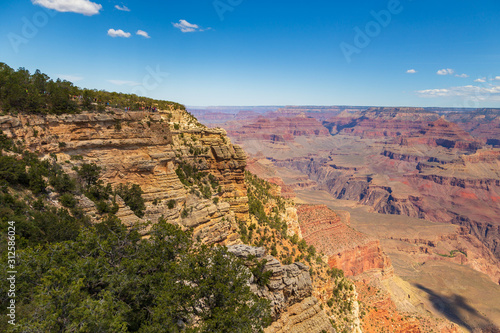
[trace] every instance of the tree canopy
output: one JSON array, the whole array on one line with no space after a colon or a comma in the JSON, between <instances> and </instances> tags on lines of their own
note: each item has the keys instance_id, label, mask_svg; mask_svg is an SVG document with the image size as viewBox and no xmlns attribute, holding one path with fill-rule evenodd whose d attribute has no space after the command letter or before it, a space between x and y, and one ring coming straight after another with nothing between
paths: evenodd
<instances>
[{"instance_id":1,"label":"tree canopy","mask_svg":"<svg viewBox=\"0 0 500 333\"><path fill-rule=\"evenodd\" d=\"M80 88L65 80L51 80L49 76L37 70L32 74L24 68L14 70L4 63L0 63L0 107L5 112L18 112L40 114L55 114L74 113L86 110L91 111L103 111L108 107L136 110L146 109L155 107L164 110L170 110L170 108L186 110L183 105L171 101L157 100L132 94L128 94Z\"/></svg>"},{"instance_id":2,"label":"tree canopy","mask_svg":"<svg viewBox=\"0 0 500 333\"><path fill-rule=\"evenodd\" d=\"M18 267L16 301L19 321L12 332L156 332L257 332L269 322L269 302L254 295L247 284L250 274L241 261L222 247L195 246L190 235L163 220L153 226L150 240L143 239L136 229L128 229L114 216L97 225L83 229L76 240L51 244L41 247L30 247L18 253ZM6 294L2 294L2 305L7 304Z\"/></svg>"},{"instance_id":3,"label":"tree canopy","mask_svg":"<svg viewBox=\"0 0 500 333\"><path fill-rule=\"evenodd\" d=\"M10 299L2 283L0 295L0 332L139 332L143 333L180 332L196 333L209 332L259 332L270 323L270 302L260 298L250 290L251 272L241 260L220 246L209 247L195 242L190 231L185 231L163 219L151 226L146 239L143 232L149 225L143 224L128 228L121 223L114 209L102 209L101 222L93 224L77 204L77 197L85 195L95 202L97 207L109 206L113 191L108 183L105 187L100 177L100 166L85 163L76 169L77 179L70 177L55 159L40 160L35 154L25 151L0 132L0 229L6 231L10 221L14 221L16 230L16 326L11 326L5 319ZM140 187L133 184L125 184L117 187L116 191L137 214L142 214L144 203ZM3 263L7 263L7 232L0 233L0 251ZM56 208L50 196L55 190L63 207ZM7 281L7 269L0 270L0 280Z\"/></svg>"}]
</instances>

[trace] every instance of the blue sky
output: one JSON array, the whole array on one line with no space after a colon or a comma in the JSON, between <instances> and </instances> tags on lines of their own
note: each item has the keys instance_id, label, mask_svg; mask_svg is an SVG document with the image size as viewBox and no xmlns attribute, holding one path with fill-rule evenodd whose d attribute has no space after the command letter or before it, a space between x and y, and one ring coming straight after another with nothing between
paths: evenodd
<instances>
[{"instance_id":1,"label":"blue sky","mask_svg":"<svg viewBox=\"0 0 500 333\"><path fill-rule=\"evenodd\" d=\"M457 1L403 0L339 1L185 0L181 1L43 0L27 0L13 1L0 0L0 60L15 68L39 69L53 77L65 78L82 87L134 93L155 98L172 100L188 105L364 105L409 106L500 107L500 4L499 0Z\"/></svg>"}]
</instances>

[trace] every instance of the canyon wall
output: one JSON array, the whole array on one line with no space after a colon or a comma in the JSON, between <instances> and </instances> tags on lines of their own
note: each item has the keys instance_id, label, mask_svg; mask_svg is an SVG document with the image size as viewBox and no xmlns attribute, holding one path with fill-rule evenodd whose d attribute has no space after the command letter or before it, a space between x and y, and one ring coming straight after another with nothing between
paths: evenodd
<instances>
[{"instance_id":1,"label":"canyon wall","mask_svg":"<svg viewBox=\"0 0 500 333\"><path fill-rule=\"evenodd\" d=\"M155 222L161 217L186 228L193 228L195 237L207 243L230 243L238 241L234 218L244 219L248 217L248 209L244 176L246 156L240 147L232 145L224 130L206 128L184 111L178 110L167 113L133 112L116 111L105 113L87 113L56 116L0 116L0 128L9 137L21 141L32 151L42 154L55 156L69 174L75 174L74 169L85 163L95 163L103 168L101 180L112 185L131 183L140 185L146 204L145 216L141 220ZM190 188L182 184L175 170L184 162L200 171L215 175L220 186L211 198L200 197L197 186ZM140 219L124 211L119 213L126 223L130 224ZM90 201L88 209L93 209Z\"/></svg>"},{"instance_id":2,"label":"canyon wall","mask_svg":"<svg viewBox=\"0 0 500 333\"><path fill-rule=\"evenodd\" d=\"M146 207L144 217L138 217L118 195L115 199L118 207L117 215L125 225L148 221L156 222L159 218L193 231L193 237L203 243L228 245L242 243L238 231L237 220L244 221L249 219L247 193L244 176L247 156L240 147L232 144L223 129L210 129L198 123L194 117L181 110L166 112L126 112L116 110L106 113L86 113L56 116L0 116L0 127L3 133L15 141L20 141L30 150L52 161L56 158L67 173L76 177L76 170L84 164L93 163L102 168L101 180L114 186L130 183L139 185L142 189ZM321 308L320 302L313 295L313 287L308 267L300 263L282 266L277 259L264 253L264 248L251 248L244 245L229 246L229 251L246 259L251 252L258 260L266 260L264 271L272 272L269 283L262 287L253 280L251 286L256 295L271 300L273 323L265 332L334 332L329 319ZM215 177L217 185L209 197L201 195L202 184L185 185L177 172L184 165L188 165L196 172L209 174ZM79 196L79 205L96 223L103 219L94 202L84 196ZM281 218L287 222L289 233L300 235L295 208L289 206ZM49 197L57 204L57 194L49 191Z\"/></svg>"},{"instance_id":3,"label":"canyon wall","mask_svg":"<svg viewBox=\"0 0 500 333\"><path fill-rule=\"evenodd\" d=\"M300 225L303 237L309 245L314 245L317 250L323 253L327 258L328 265L343 270L346 275L351 276L355 276L367 271L374 269L384 270L384 274L392 274L393 270L389 258L382 252L379 240L370 237L349 227L341 221L340 217L324 205L300 205L297 210Z\"/></svg>"}]
</instances>

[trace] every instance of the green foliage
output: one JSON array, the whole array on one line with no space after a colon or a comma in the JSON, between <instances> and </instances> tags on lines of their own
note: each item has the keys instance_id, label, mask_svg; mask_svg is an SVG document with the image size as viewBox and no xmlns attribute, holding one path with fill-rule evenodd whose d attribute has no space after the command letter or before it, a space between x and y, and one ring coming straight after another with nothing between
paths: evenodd
<instances>
[{"instance_id":1,"label":"green foliage","mask_svg":"<svg viewBox=\"0 0 500 333\"><path fill-rule=\"evenodd\" d=\"M0 107L6 112L19 112L41 114L52 114L75 113L84 110L101 112L106 110L106 106L118 108L128 108L132 110L149 109L154 106L163 110L178 109L185 110L184 105L169 101L156 100L135 95L78 88L68 81L58 79L54 81L38 70L34 74L30 74L26 69L20 67L17 71L0 62Z\"/></svg>"},{"instance_id":2,"label":"green foliage","mask_svg":"<svg viewBox=\"0 0 500 333\"><path fill-rule=\"evenodd\" d=\"M167 206L169 209L173 209L175 207L176 203L176 201L172 199L171 199L167 202Z\"/></svg>"},{"instance_id":3,"label":"green foliage","mask_svg":"<svg viewBox=\"0 0 500 333\"><path fill-rule=\"evenodd\" d=\"M71 194L70 193L66 193L62 195L61 195L59 199L59 200L63 206L69 208L73 208L76 206L77 202L76 198Z\"/></svg>"},{"instance_id":4,"label":"green foliage","mask_svg":"<svg viewBox=\"0 0 500 333\"><path fill-rule=\"evenodd\" d=\"M305 240L303 239L302 239L298 242L298 246L299 250L303 252L304 251L307 249L307 244Z\"/></svg>"},{"instance_id":5,"label":"green foliage","mask_svg":"<svg viewBox=\"0 0 500 333\"><path fill-rule=\"evenodd\" d=\"M53 186L56 191L60 193L74 192L76 189L76 183L74 179L73 179L67 174L60 171L57 171L50 177L49 182L51 186Z\"/></svg>"},{"instance_id":6,"label":"green foliage","mask_svg":"<svg viewBox=\"0 0 500 333\"><path fill-rule=\"evenodd\" d=\"M268 260L264 259L260 261L255 260L254 263L253 267L251 267L251 271L255 279L255 282L260 286L266 286L269 282L272 275L272 271L264 271L265 266Z\"/></svg>"},{"instance_id":7,"label":"green foliage","mask_svg":"<svg viewBox=\"0 0 500 333\"><path fill-rule=\"evenodd\" d=\"M311 256L315 256L316 254L316 250L314 246L312 245L310 245L307 249L308 254Z\"/></svg>"},{"instance_id":8,"label":"green foliage","mask_svg":"<svg viewBox=\"0 0 500 333\"><path fill-rule=\"evenodd\" d=\"M448 254L443 254L435 253L438 255L444 257L453 258L458 254L456 253L460 253L467 257L467 253L463 251L459 250L453 250Z\"/></svg>"},{"instance_id":9,"label":"green foliage","mask_svg":"<svg viewBox=\"0 0 500 333\"><path fill-rule=\"evenodd\" d=\"M119 195L124 201L126 205L130 207L130 209L139 217L144 217L145 204L142 195L144 193L139 185L135 184L119 184L115 190L115 193Z\"/></svg>"},{"instance_id":10,"label":"green foliage","mask_svg":"<svg viewBox=\"0 0 500 333\"><path fill-rule=\"evenodd\" d=\"M7 231L7 221L16 221L16 232L18 248L23 248L30 245L43 244L53 242L58 242L70 240L74 240L78 234L79 229L88 223L88 219L84 218L78 218L67 210L63 208L59 209L52 207L47 207L41 198L33 202L33 207L31 207L23 200L8 193L0 192L0 227Z\"/></svg>"},{"instance_id":11,"label":"green foliage","mask_svg":"<svg viewBox=\"0 0 500 333\"><path fill-rule=\"evenodd\" d=\"M206 177L207 173L199 171L196 166L192 166L191 164L184 162L180 162L176 170L176 173L182 183L187 186L191 186L201 182L202 178Z\"/></svg>"},{"instance_id":12,"label":"green foliage","mask_svg":"<svg viewBox=\"0 0 500 333\"><path fill-rule=\"evenodd\" d=\"M10 140L0 129L0 150L8 151L12 151L13 150L15 146L12 140Z\"/></svg>"},{"instance_id":13,"label":"green foliage","mask_svg":"<svg viewBox=\"0 0 500 333\"><path fill-rule=\"evenodd\" d=\"M1 155L0 158L0 179L12 185L15 185L20 183L25 185L29 184L28 176L25 170L26 166L23 161L19 161L15 158L11 156L7 156Z\"/></svg>"},{"instance_id":14,"label":"green foliage","mask_svg":"<svg viewBox=\"0 0 500 333\"><path fill-rule=\"evenodd\" d=\"M285 210L285 202L282 197L271 194L271 184L246 171L245 174L245 181L247 185L247 193L249 209L249 213L257 218L260 224L268 226L280 232L284 238L286 236L287 230L287 226L286 222L282 220L280 216ZM270 213L266 213L264 205L270 202L274 202L274 208Z\"/></svg>"},{"instance_id":15,"label":"green foliage","mask_svg":"<svg viewBox=\"0 0 500 333\"><path fill-rule=\"evenodd\" d=\"M190 236L175 226L162 221L152 227L149 240L143 239L136 229L128 229L115 217L110 217L100 224L83 229L78 237L71 241L18 251L18 266L16 302L18 317L14 332L209 332L258 332L270 323L270 303L252 293L247 283L250 276L242 261L231 254L223 247L194 246ZM0 295L1 315L5 316L8 299L6 294ZM0 278L6 280L6 270L1 270Z\"/></svg>"},{"instance_id":16,"label":"green foliage","mask_svg":"<svg viewBox=\"0 0 500 333\"><path fill-rule=\"evenodd\" d=\"M202 172L195 166L183 161L182 161L177 165L176 173L182 183L187 186L192 186L196 185L198 187L200 194L193 190L193 193L197 193L197 195L200 195L206 199L212 198L212 191L219 187L219 182L217 178L213 175L206 172Z\"/></svg>"},{"instance_id":17,"label":"green foliage","mask_svg":"<svg viewBox=\"0 0 500 333\"><path fill-rule=\"evenodd\" d=\"M338 278L342 278L344 277L344 273L343 270L335 268L332 268L328 270L327 273L329 275L333 278L335 279Z\"/></svg>"},{"instance_id":18,"label":"green foliage","mask_svg":"<svg viewBox=\"0 0 500 333\"><path fill-rule=\"evenodd\" d=\"M121 122L118 118L117 120L116 118L114 127L115 131L121 131L122 127Z\"/></svg>"},{"instance_id":19,"label":"green foliage","mask_svg":"<svg viewBox=\"0 0 500 333\"><path fill-rule=\"evenodd\" d=\"M94 163L88 164L89 163L85 163L81 165L81 166L77 171L78 174L80 178L83 182L86 187L89 187L93 185L96 185L99 179L102 168L98 166Z\"/></svg>"}]
</instances>

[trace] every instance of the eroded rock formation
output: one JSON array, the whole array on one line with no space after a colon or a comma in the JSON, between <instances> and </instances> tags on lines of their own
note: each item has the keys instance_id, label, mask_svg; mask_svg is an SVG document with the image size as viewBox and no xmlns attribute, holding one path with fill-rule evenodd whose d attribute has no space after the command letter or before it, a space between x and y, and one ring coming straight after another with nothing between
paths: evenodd
<instances>
[{"instance_id":1,"label":"eroded rock formation","mask_svg":"<svg viewBox=\"0 0 500 333\"><path fill-rule=\"evenodd\" d=\"M247 157L241 148L231 144L224 130L207 128L183 110L159 113L141 112L125 112L116 110L108 113L89 113L55 116L0 116L0 127L7 136L21 141L31 150L41 154L55 154L58 160L64 163L67 173L75 173L73 168L85 163L95 163L102 168L102 180L113 185L131 183L141 185L146 203L144 221L156 221L161 217L185 227L194 229L194 236L207 243L231 243L237 241L235 217L245 219L249 215L243 175ZM220 186L212 196L218 200L206 199L197 194L200 189L195 186L190 188L182 184L175 170L181 163L188 163L199 171L214 175ZM141 220L120 204L119 216L128 224ZM91 201L86 209L93 210Z\"/></svg>"},{"instance_id":2,"label":"eroded rock formation","mask_svg":"<svg viewBox=\"0 0 500 333\"><path fill-rule=\"evenodd\" d=\"M302 205L298 207L298 213L299 221L303 237L308 244L314 245L317 250L325 254L329 266L341 269L349 276L355 276L367 271L374 269L378 269L383 270L385 274L392 274L393 270L390 261L380 248L380 244L378 239L371 238L366 235L351 228L341 221L340 217L324 205Z\"/></svg>"},{"instance_id":3,"label":"eroded rock formation","mask_svg":"<svg viewBox=\"0 0 500 333\"><path fill-rule=\"evenodd\" d=\"M279 261L273 257L265 254L265 248L257 248L245 245L234 245L228 247L228 251L243 259L248 259L250 255L260 261L267 260L263 271L268 271L272 272L269 282L265 286L260 285L252 278L251 283L251 287L254 293L271 301L272 310L272 314L274 321L264 332L269 333L335 332L319 302L312 294L313 288L309 271L309 267L300 263L296 263L289 265L281 265Z\"/></svg>"}]
</instances>

